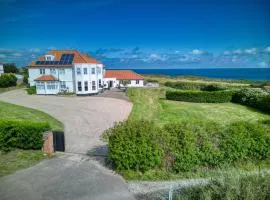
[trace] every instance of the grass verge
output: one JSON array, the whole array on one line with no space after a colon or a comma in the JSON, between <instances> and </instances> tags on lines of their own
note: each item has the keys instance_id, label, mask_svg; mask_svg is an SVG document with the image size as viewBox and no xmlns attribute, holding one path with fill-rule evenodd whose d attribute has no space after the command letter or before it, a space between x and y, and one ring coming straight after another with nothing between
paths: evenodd
<instances>
[{"instance_id":1,"label":"grass verge","mask_svg":"<svg viewBox=\"0 0 270 200\"><path fill-rule=\"evenodd\" d=\"M0 150L0 177L6 175L11 174L20 169L28 168L29 167L34 165L38 163L42 160L48 158L48 156L44 155L43 152L36 150L17 150L19 149L8 152L1 152Z\"/></svg>"},{"instance_id":2,"label":"grass verge","mask_svg":"<svg viewBox=\"0 0 270 200\"><path fill-rule=\"evenodd\" d=\"M45 113L34 109L28 108L21 106L16 105L3 102L0 101L0 121L1 119L8 120L27 120L35 122L48 122L53 131L62 131L64 130L64 126L62 123L51 116Z\"/></svg>"}]
</instances>

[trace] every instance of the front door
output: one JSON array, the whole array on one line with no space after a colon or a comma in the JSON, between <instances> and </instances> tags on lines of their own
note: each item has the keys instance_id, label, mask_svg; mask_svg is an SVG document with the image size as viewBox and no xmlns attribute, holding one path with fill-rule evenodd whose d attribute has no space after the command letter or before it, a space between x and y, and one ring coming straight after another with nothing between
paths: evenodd
<instances>
[{"instance_id":1,"label":"front door","mask_svg":"<svg viewBox=\"0 0 270 200\"><path fill-rule=\"evenodd\" d=\"M113 81L109 81L109 86L110 88L113 87Z\"/></svg>"}]
</instances>

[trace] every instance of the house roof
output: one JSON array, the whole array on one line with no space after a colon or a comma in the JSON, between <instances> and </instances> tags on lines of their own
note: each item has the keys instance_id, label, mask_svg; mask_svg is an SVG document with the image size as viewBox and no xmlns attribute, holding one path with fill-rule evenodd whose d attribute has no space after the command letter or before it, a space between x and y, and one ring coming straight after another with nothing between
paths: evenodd
<instances>
[{"instance_id":1,"label":"house roof","mask_svg":"<svg viewBox=\"0 0 270 200\"><path fill-rule=\"evenodd\" d=\"M34 80L37 81L55 81L56 79L54 76L50 75L43 75Z\"/></svg>"},{"instance_id":2,"label":"house roof","mask_svg":"<svg viewBox=\"0 0 270 200\"><path fill-rule=\"evenodd\" d=\"M63 54L74 54L73 61L72 63L87 63L96 64L100 64L100 62L93 58L90 58L87 54L83 54L76 50L52 50L46 54L42 56L37 60L32 62L27 66L32 67L61 67L65 66L68 67L73 65L71 64L56 64L52 65L44 64L36 64L36 61L45 61L45 55L53 55L54 57L54 61L60 61L61 58Z\"/></svg>"},{"instance_id":3,"label":"house roof","mask_svg":"<svg viewBox=\"0 0 270 200\"><path fill-rule=\"evenodd\" d=\"M107 70L106 69L104 78L116 78L118 80L143 80L144 78L144 77L138 74L133 71L129 70Z\"/></svg>"}]
</instances>

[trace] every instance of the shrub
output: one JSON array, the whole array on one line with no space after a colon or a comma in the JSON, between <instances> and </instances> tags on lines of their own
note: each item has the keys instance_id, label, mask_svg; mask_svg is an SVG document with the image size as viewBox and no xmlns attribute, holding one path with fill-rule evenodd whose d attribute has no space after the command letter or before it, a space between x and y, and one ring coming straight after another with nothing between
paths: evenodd
<instances>
[{"instance_id":1,"label":"shrub","mask_svg":"<svg viewBox=\"0 0 270 200\"><path fill-rule=\"evenodd\" d=\"M164 83L165 86L177 89L188 90L199 90L204 87L207 85L205 83L191 82L181 82L183 81L175 82L171 82L169 81Z\"/></svg>"},{"instance_id":2,"label":"shrub","mask_svg":"<svg viewBox=\"0 0 270 200\"><path fill-rule=\"evenodd\" d=\"M183 91L179 90L175 91L168 91L170 90L166 91L166 99L170 100L181 101L191 102L206 103L219 103L230 102L232 98L233 92L231 91L226 90L222 91L216 91L212 92L206 91Z\"/></svg>"},{"instance_id":3,"label":"shrub","mask_svg":"<svg viewBox=\"0 0 270 200\"><path fill-rule=\"evenodd\" d=\"M269 130L263 125L259 123L235 122L226 128L221 139L220 148L224 155L224 160L231 162L238 160L248 159L249 158L257 160L262 160L270 157L270 139Z\"/></svg>"},{"instance_id":4,"label":"shrub","mask_svg":"<svg viewBox=\"0 0 270 200\"><path fill-rule=\"evenodd\" d=\"M180 189L176 191L174 195L174 199L179 200L183 199L187 200L208 199L218 199L222 200L235 199L244 199L263 200L270 199L270 175L266 174L244 175L240 176L236 174L231 174L218 179L214 179L209 183L204 185L192 186Z\"/></svg>"},{"instance_id":5,"label":"shrub","mask_svg":"<svg viewBox=\"0 0 270 200\"><path fill-rule=\"evenodd\" d=\"M40 123L25 121L2 121L4 120L0 121L0 150L2 150L7 151L13 149L11 148L30 149L41 149L43 142L42 133L45 131L50 129L49 125L46 123Z\"/></svg>"},{"instance_id":6,"label":"shrub","mask_svg":"<svg viewBox=\"0 0 270 200\"><path fill-rule=\"evenodd\" d=\"M32 86L28 88L27 87L27 92L29 95L36 94L36 86Z\"/></svg>"},{"instance_id":7,"label":"shrub","mask_svg":"<svg viewBox=\"0 0 270 200\"><path fill-rule=\"evenodd\" d=\"M0 77L0 88L4 88L14 86L18 85L17 84L17 79L15 75L13 74L2 74Z\"/></svg>"},{"instance_id":8,"label":"shrub","mask_svg":"<svg viewBox=\"0 0 270 200\"><path fill-rule=\"evenodd\" d=\"M224 90L227 89L223 86L215 84L209 84L211 85L206 85L201 88L202 91L211 91L209 92L214 91Z\"/></svg>"},{"instance_id":9,"label":"shrub","mask_svg":"<svg viewBox=\"0 0 270 200\"><path fill-rule=\"evenodd\" d=\"M233 102L249 106L255 108L260 109L260 110L265 112L270 113L270 94L263 90L259 88L246 88L238 91L233 94L232 101Z\"/></svg>"},{"instance_id":10,"label":"shrub","mask_svg":"<svg viewBox=\"0 0 270 200\"><path fill-rule=\"evenodd\" d=\"M146 121L126 121L117 124L111 129L107 130L107 134L109 135L109 145L108 143L109 151L109 158L112 162L113 166L118 170L136 170L145 171L156 167L160 165L162 161L163 154L162 145L163 141L162 136L162 130L154 126L154 124Z\"/></svg>"}]
</instances>

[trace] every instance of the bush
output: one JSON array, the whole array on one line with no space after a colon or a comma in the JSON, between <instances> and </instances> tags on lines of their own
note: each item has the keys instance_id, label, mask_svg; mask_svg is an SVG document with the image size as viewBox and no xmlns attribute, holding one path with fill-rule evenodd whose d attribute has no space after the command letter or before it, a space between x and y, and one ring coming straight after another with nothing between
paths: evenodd
<instances>
[{"instance_id":1,"label":"bush","mask_svg":"<svg viewBox=\"0 0 270 200\"><path fill-rule=\"evenodd\" d=\"M14 63L9 63L11 64L5 64L3 65L4 71L4 73L18 73L19 71L19 70Z\"/></svg>"},{"instance_id":2,"label":"bush","mask_svg":"<svg viewBox=\"0 0 270 200\"><path fill-rule=\"evenodd\" d=\"M227 162L233 162L239 160L249 159L258 160L263 160L270 157L270 140L269 129L263 125L259 123L237 122L227 127L224 132L222 138L220 142L220 149L224 155L224 160Z\"/></svg>"},{"instance_id":3,"label":"bush","mask_svg":"<svg viewBox=\"0 0 270 200\"><path fill-rule=\"evenodd\" d=\"M211 91L209 92L214 91L224 90L227 89L223 86L215 84L209 84L211 85L206 85L201 88L202 91Z\"/></svg>"},{"instance_id":4,"label":"bush","mask_svg":"<svg viewBox=\"0 0 270 200\"><path fill-rule=\"evenodd\" d=\"M2 150L7 151L13 149L11 148L28 149L41 149L43 144L43 137L42 133L50 129L49 125L46 123L40 123L25 121L2 121L4 120L0 121L0 150Z\"/></svg>"},{"instance_id":5,"label":"bush","mask_svg":"<svg viewBox=\"0 0 270 200\"><path fill-rule=\"evenodd\" d=\"M206 83L190 82L181 82L183 81L175 82L171 82L169 81L164 83L165 86L177 89L188 90L199 90L206 86Z\"/></svg>"},{"instance_id":6,"label":"bush","mask_svg":"<svg viewBox=\"0 0 270 200\"><path fill-rule=\"evenodd\" d=\"M161 128L155 127L153 123L142 121L127 121L116 125L112 128L106 131L106 135L109 139L109 159L113 162L113 167L119 170L138 170L143 172L147 170L158 169L162 169L167 171L178 172L192 171L202 167L220 167L246 160L258 161L265 160L270 158L270 143L269 128L265 125L261 123L237 122L229 125L225 127L217 123L201 121L185 122L178 124L168 124Z\"/></svg>"},{"instance_id":7,"label":"bush","mask_svg":"<svg viewBox=\"0 0 270 200\"><path fill-rule=\"evenodd\" d=\"M270 113L270 94L263 90L259 88L246 88L238 91L233 94L232 101L233 102L259 109L262 111L269 113Z\"/></svg>"},{"instance_id":8,"label":"bush","mask_svg":"<svg viewBox=\"0 0 270 200\"><path fill-rule=\"evenodd\" d=\"M17 79L15 75L13 74L2 74L0 77L0 88L4 88L14 86L18 85L17 84Z\"/></svg>"},{"instance_id":9,"label":"bush","mask_svg":"<svg viewBox=\"0 0 270 200\"><path fill-rule=\"evenodd\" d=\"M36 86L32 86L28 88L27 87L27 92L29 95L36 94Z\"/></svg>"},{"instance_id":10,"label":"bush","mask_svg":"<svg viewBox=\"0 0 270 200\"><path fill-rule=\"evenodd\" d=\"M192 186L180 189L175 191L174 196L175 200L187 200L210 199L229 200L236 199L265 200L270 199L270 174L241 175L235 174L231 174L218 179L217 178L213 180L209 183L204 185Z\"/></svg>"},{"instance_id":11,"label":"bush","mask_svg":"<svg viewBox=\"0 0 270 200\"><path fill-rule=\"evenodd\" d=\"M221 103L230 102L232 98L233 92L234 91L223 90L225 91L216 91L212 92L206 91L184 91L179 90L175 91L166 91L166 99L170 100L181 101L191 102L206 103Z\"/></svg>"},{"instance_id":12,"label":"bush","mask_svg":"<svg viewBox=\"0 0 270 200\"><path fill-rule=\"evenodd\" d=\"M126 121L115 125L115 126L107 131L107 135L109 135L109 145L108 143L109 151L109 158L112 162L115 169L120 170L137 170L144 171L155 168L161 164L163 155L162 142L163 144L162 134L162 130L154 126L154 124L146 121L136 121L132 122L130 121Z\"/></svg>"}]
</instances>

